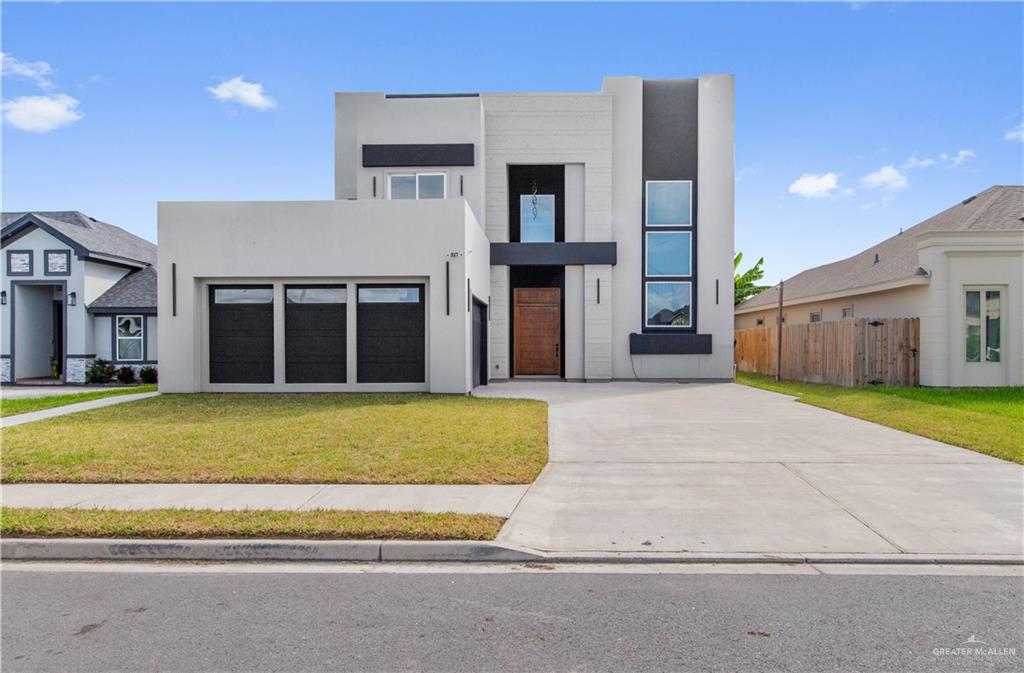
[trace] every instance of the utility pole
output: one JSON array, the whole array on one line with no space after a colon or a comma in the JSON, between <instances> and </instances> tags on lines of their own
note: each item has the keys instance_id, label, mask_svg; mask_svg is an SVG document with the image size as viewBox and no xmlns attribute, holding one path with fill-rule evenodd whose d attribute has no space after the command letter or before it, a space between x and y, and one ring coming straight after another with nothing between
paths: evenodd
<instances>
[{"instance_id":1,"label":"utility pole","mask_svg":"<svg viewBox=\"0 0 1024 673\"><path fill-rule=\"evenodd\" d=\"M782 329L783 331L783 302L784 280L780 280L779 289L778 315L777 322L777 346L776 369L776 381L781 381L782 346L783 342Z\"/></svg>"}]
</instances>

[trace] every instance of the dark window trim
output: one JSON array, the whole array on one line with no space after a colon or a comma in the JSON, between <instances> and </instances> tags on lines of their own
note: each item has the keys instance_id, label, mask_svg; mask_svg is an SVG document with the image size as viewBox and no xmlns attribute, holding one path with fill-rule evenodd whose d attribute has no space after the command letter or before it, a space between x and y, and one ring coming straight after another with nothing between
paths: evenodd
<instances>
[{"instance_id":1,"label":"dark window trim","mask_svg":"<svg viewBox=\"0 0 1024 673\"><path fill-rule=\"evenodd\" d=\"M630 353L636 355L669 354L710 354L712 351L711 334L702 334L681 332L676 334L660 333L630 333Z\"/></svg>"},{"instance_id":2,"label":"dark window trim","mask_svg":"<svg viewBox=\"0 0 1024 673\"><path fill-rule=\"evenodd\" d=\"M490 243L491 266L507 265L512 266L553 266L599 264L615 265L617 261L617 242L566 242L544 243Z\"/></svg>"},{"instance_id":3,"label":"dark window trim","mask_svg":"<svg viewBox=\"0 0 1024 673\"><path fill-rule=\"evenodd\" d=\"M45 276L71 276L71 251L67 249L44 249L43 268L43 272ZM66 272L51 272L49 269L49 259L51 255L64 255L66 263Z\"/></svg>"},{"instance_id":4,"label":"dark window trim","mask_svg":"<svg viewBox=\"0 0 1024 673\"><path fill-rule=\"evenodd\" d=\"M642 313L641 332L653 334L677 334L697 332L697 260L698 240L694 194L694 180L685 178L645 177L643 181L643 192L641 222L641 245L642 249L641 270L641 301ZM648 318L647 303L647 287L649 283L689 283L691 292L690 303L690 326L649 326L647 322ZM690 233L690 275L648 276L647 271L647 237L649 233ZM690 193L690 225L647 225L647 205L648 185L652 182L676 182L689 183Z\"/></svg>"},{"instance_id":5,"label":"dark window trim","mask_svg":"<svg viewBox=\"0 0 1024 673\"><path fill-rule=\"evenodd\" d=\"M120 312L110 316L111 330L112 339L111 346L111 364L117 364L130 365L151 364L156 361L150 361L148 357L148 327L148 315L135 312ZM143 329L141 342L142 352L142 360L123 360L118 357L117 340L117 327L118 317L126 317L141 316Z\"/></svg>"},{"instance_id":6,"label":"dark window trim","mask_svg":"<svg viewBox=\"0 0 1024 673\"><path fill-rule=\"evenodd\" d=\"M29 250L21 249L16 250L12 249L8 249L6 257L7 271L7 275L13 277L26 277L34 275L34 251L30 249ZM29 270L26 272L16 272L11 270L11 256L14 254L28 254L29 258Z\"/></svg>"}]
</instances>

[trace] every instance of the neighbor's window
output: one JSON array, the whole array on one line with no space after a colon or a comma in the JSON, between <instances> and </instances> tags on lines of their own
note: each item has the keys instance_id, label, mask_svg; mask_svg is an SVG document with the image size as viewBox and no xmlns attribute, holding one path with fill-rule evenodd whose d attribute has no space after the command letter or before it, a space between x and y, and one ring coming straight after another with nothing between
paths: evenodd
<instances>
[{"instance_id":1,"label":"neighbor's window","mask_svg":"<svg viewBox=\"0 0 1024 673\"><path fill-rule=\"evenodd\" d=\"M420 300L420 288L416 287L360 287L358 290L358 303L418 303Z\"/></svg>"},{"instance_id":2,"label":"neighbor's window","mask_svg":"<svg viewBox=\"0 0 1024 673\"><path fill-rule=\"evenodd\" d=\"M555 242L555 195L542 194L528 194L520 196L520 242Z\"/></svg>"},{"instance_id":3,"label":"neighbor's window","mask_svg":"<svg viewBox=\"0 0 1024 673\"><path fill-rule=\"evenodd\" d=\"M143 354L144 321L142 315L117 315L116 319L116 354L117 360L124 361L143 360Z\"/></svg>"},{"instance_id":4,"label":"neighbor's window","mask_svg":"<svg viewBox=\"0 0 1024 673\"><path fill-rule=\"evenodd\" d=\"M64 250L62 251L46 251L46 275L69 275L70 251Z\"/></svg>"},{"instance_id":5,"label":"neighbor's window","mask_svg":"<svg viewBox=\"0 0 1024 673\"><path fill-rule=\"evenodd\" d=\"M1001 346L1001 291L976 289L977 290L966 290L966 309L965 314L966 362L981 362L983 357L985 362L1000 362Z\"/></svg>"},{"instance_id":6,"label":"neighbor's window","mask_svg":"<svg viewBox=\"0 0 1024 673\"><path fill-rule=\"evenodd\" d=\"M442 173L409 173L407 174L393 174L389 176L389 198L393 200L418 199L446 199L446 175Z\"/></svg>"},{"instance_id":7,"label":"neighbor's window","mask_svg":"<svg viewBox=\"0 0 1024 673\"><path fill-rule=\"evenodd\" d=\"M659 181L651 180L646 182L646 226L691 226L692 222L692 182L687 180L665 180Z\"/></svg>"},{"instance_id":8,"label":"neighbor's window","mask_svg":"<svg viewBox=\"0 0 1024 673\"><path fill-rule=\"evenodd\" d=\"M756 325L759 326L763 326L764 324L764 319L762 318L757 318L756 321Z\"/></svg>"},{"instance_id":9,"label":"neighbor's window","mask_svg":"<svg viewBox=\"0 0 1024 673\"><path fill-rule=\"evenodd\" d=\"M692 283L688 282L647 282L645 286L645 304L646 326L651 327L690 327L691 323L692 297Z\"/></svg>"},{"instance_id":10,"label":"neighbor's window","mask_svg":"<svg viewBox=\"0 0 1024 673\"><path fill-rule=\"evenodd\" d=\"M854 311L852 306L842 308L842 318L845 319L854 318Z\"/></svg>"},{"instance_id":11,"label":"neighbor's window","mask_svg":"<svg viewBox=\"0 0 1024 673\"><path fill-rule=\"evenodd\" d=\"M691 276L691 232L646 232L646 276Z\"/></svg>"},{"instance_id":12,"label":"neighbor's window","mask_svg":"<svg viewBox=\"0 0 1024 673\"><path fill-rule=\"evenodd\" d=\"M810 311L809 322L814 323L822 321L822 315L820 311Z\"/></svg>"}]
</instances>

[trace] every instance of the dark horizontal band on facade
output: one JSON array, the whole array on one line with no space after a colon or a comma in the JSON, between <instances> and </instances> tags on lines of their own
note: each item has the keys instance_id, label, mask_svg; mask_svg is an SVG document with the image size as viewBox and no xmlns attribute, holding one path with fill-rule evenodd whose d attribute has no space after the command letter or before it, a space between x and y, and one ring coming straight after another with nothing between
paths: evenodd
<instances>
[{"instance_id":1,"label":"dark horizontal band on facade","mask_svg":"<svg viewBox=\"0 0 1024 673\"><path fill-rule=\"evenodd\" d=\"M363 144L362 149L362 162L364 167L428 167L451 166L474 166L474 146L471 142L463 144Z\"/></svg>"},{"instance_id":2,"label":"dark horizontal band on facade","mask_svg":"<svg viewBox=\"0 0 1024 673\"><path fill-rule=\"evenodd\" d=\"M491 265L511 265L554 266L596 264L604 264L615 265L617 261L617 242L555 242L553 243L492 243L490 249Z\"/></svg>"},{"instance_id":3,"label":"dark horizontal band on facade","mask_svg":"<svg viewBox=\"0 0 1024 673\"><path fill-rule=\"evenodd\" d=\"M650 333L630 333L630 353L643 355L656 354L669 354L673 355L686 354L710 354L712 350L711 334L704 334L684 333L680 334Z\"/></svg>"}]
</instances>

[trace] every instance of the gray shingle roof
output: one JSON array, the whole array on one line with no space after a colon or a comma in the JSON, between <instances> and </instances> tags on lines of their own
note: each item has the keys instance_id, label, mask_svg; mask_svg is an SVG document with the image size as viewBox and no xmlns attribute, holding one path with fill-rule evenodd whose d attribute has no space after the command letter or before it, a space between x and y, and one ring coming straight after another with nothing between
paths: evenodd
<instances>
[{"instance_id":1,"label":"gray shingle roof","mask_svg":"<svg viewBox=\"0 0 1024 673\"><path fill-rule=\"evenodd\" d=\"M919 275L916 237L924 233L938 231L995 230L1024 230L1024 186L994 186L908 229L849 258L807 270L785 280L785 303L803 298L826 294L845 292L856 294L855 290L883 283L909 279ZM740 304L737 310L778 305L778 288L775 287Z\"/></svg>"},{"instance_id":2,"label":"gray shingle roof","mask_svg":"<svg viewBox=\"0 0 1024 673\"><path fill-rule=\"evenodd\" d=\"M121 228L92 218L78 211L55 211L41 212L31 211L31 214L53 230L68 238L91 254L114 257L146 264L155 264L157 255L156 245ZM26 212L3 212L2 217L3 237L12 232L7 228L27 214Z\"/></svg>"},{"instance_id":3,"label":"gray shingle roof","mask_svg":"<svg viewBox=\"0 0 1024 673\"><path fill-rule=\"evenodd\" d=\"M149 266L131 273L121 279L89 305L88 310L116 308L157 308L157 275L155 267Z\"/></svg>"}]
</instances>

